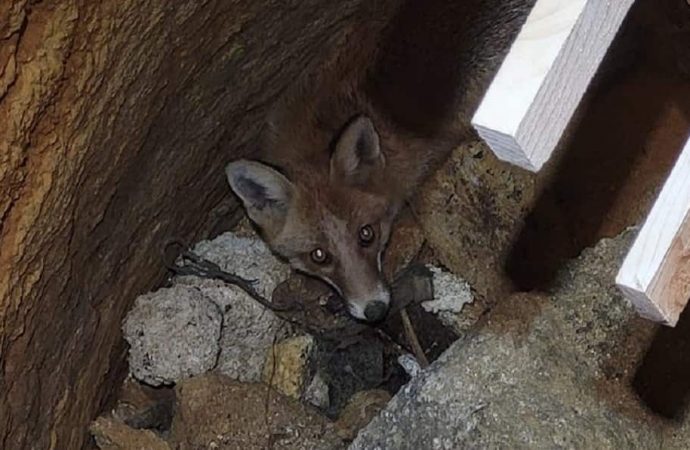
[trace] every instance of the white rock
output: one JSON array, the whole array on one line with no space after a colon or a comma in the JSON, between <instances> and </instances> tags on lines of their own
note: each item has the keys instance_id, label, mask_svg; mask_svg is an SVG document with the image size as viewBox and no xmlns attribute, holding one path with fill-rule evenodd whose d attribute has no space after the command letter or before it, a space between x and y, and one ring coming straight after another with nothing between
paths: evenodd
<instances>
[{"instance_id":1,"label":"white rock","mask_svg":"<svg viewBox=\"0 0 690 450\"><path fill-rule=\"evenodd\" d=\"M218 371L234 379L244 382L260 382L266 353L276 338L280 339L288 335L291 330L288 324L250 297L241 289L216 280L203 279L196 277L180 277L175 280L177 284L195 285L223 311L223 324L220 342L221 351L217 367ZM219 265L223 270L251 280L256 280L255 289L269 300L275 287L289 276L291 268L278 260L258 237L240 236L229 232L221 235L211 241L201 241L192 249L198 255Z\"/></svg>"},{"instance_id":2,"label":"white rock","mask_svg":"<svg viewBox=\"0 0 690 450\"><path fill-rule=\"evenodd\" d=\"M290 272L289 266L280 262L271 252L263 241L259 237L241 236L229 232L221 235L210 241L201 241L195 245L193 250L196 254L217 264L224 270L244 278L256 280L255 289L265 297L270 298L275 287L289 276Z\"/></svg>"},{"instance_id":3,"label":"white rock","mask_svg":"<svg viewBox=\"0 0 690 450\"><path fill-rule=\"evenodd\" d=\"M410 354L403 354L398 357L397 361L400 366L402 366L405 371L411 378L415 378L422 370L420 364L414 356Z\"/></svg>"},{"instance_id":4,"label":"white rock","mask_svg":"<svg viewBox=\"0 0 690 450\"><path fill-rule=\"evenodd\" d=\"M454 274L437 267L430 265L426 265L433 272L434 300L421 303L422 307L428 312L437 314L444 324L451 326L455 323L457 314L459 314L464 306L474 301L474 297L470 286L466 281Z\"/></svg>"},{"instance_id":5,"label":"white rock","mask_svg":"<svg viewBox=\"0 0 690 450\"><path fill-rule=\"evenodd\" d=\"M206 298L198 289L188 286L174 286L143 295L137 298L123 325L124 336L130 346L129 357L130 372L138 380L155 386L174 383L182 379L207 372L215 366L218 359L222 317L218 307Z\"/></svg>"}]
</instances>

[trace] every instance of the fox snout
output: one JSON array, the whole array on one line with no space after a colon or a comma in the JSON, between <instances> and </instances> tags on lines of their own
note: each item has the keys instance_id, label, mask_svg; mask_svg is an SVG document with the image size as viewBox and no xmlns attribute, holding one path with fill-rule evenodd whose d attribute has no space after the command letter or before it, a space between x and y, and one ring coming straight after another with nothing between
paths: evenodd
<instances>
[{"instance_id":1,"label":"fox snout","mask_svg":"<svg viewBox=\"0 0 690 450\"><path fill-rule=\"evenodd\" d=\"M381 321L385 319L388 313L390 305L390 294L387 288L382 287L373 294L364 299L345 299L350 313L353 317L373 323Z\"/></svg>"},{"instance_id":2,"label":"fox snout","mask_svg":"<svg viewBox=\"0 0 690 450\"><path fill-rule=\"evenodd\" d=\"M374 300L376 301L369 302L365 308L364 315L366 320L372 322L378 322L384 319L387 314L388 310L388 304L384 302L379 300Z\"/></svg>"}]
</instances>

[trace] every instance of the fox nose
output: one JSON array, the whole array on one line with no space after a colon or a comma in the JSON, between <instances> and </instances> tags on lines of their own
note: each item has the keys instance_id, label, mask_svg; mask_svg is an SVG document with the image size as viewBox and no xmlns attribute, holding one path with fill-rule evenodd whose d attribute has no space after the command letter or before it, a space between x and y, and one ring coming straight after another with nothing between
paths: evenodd
<instances>
[{"instance_id":1,"label":"fox nose","mask_svg":"<svg viewBox=\"0 0 690 450\"><path fill-rule=\"evenodd\" d=\"M388 305L381 301L374 301L367 304L364 311L364 315L367 321L372 322L378 322L384 319L387 314L388 310Z\"/></svg>"}]
</instances>

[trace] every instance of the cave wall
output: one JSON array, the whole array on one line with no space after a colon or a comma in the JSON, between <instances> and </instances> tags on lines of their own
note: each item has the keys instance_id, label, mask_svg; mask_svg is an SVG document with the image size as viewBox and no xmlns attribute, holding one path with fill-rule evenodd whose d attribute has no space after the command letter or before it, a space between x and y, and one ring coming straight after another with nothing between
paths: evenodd
<instances>
[{"instance_id":1,"label":"cave wall","mask_svg":"<svg viewBox=\"0 0 690 450\"><path fill-rule=\"evenodd\" d=\"M160 248L168 238L197 239L208 226L208 211L228 197L222 167L227 160L252 153L265 111L291 80L339 45L361 17L372 17L372 11L362 13L358 0L253 1L75 0L6 0L0 3L0 448L79 448L85 444L85 426L102 406L122 366L121 318L135 296L150 289L161 279ZM396 3L375 2L382 9Z\"/></svg>"}]
</instances>

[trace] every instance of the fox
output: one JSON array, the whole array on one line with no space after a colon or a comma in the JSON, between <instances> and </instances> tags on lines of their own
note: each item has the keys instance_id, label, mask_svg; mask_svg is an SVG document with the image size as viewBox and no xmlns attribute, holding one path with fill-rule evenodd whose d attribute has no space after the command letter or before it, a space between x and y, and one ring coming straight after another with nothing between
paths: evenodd
<instances>
[{"instance_id":1,"label":"fox","mask_svg":"<svg viewBox=\"0 0 690 450\"><path fill-rule=\"evenodd\" d=\"M420 73L400 65L385 73L377 63L397 55L377 40L386 28L382 26L375 33L370 29L344 40L358 43L327 61L318 70L305 74L277 103L268 116L262 136L261 158L233 160L224 168L228 183L268 247L297 271L322 280L333 288L344 301L351 316L362 321L376 323L386 319L391 303L390 286L384 275L382 260L397 216L422 183L448 156L458 139L467 133L439 132L400 113L399 103L388 101L396 96L383 94L382 86L388 85L413 94L410 104L413 110L423 103L413 95L435 99L433 95L405 86L405 73ZM398 11L397 22L405 33L425 13L431 19L449 16L441 8L458 8L446 2L409 2L411 9ZM469 3L479 8L484 0L470 0L454 16L463 16ZM427 118L439 109L431 101L431 108L422 111ZM530 1L509 0L526 8ZM445 129L452 130L453 117L446 121ZM408 51L397 61L413 59ZM430 13L424 4L437 6ZM447 45L436 45L443 50L447 52ZM483 29L479 22L474 29Z\"/></svg>"},{"instance_id":2,"label":"fox","mask_svg":"<svg viewBox=\"0 0 690 450\"><path fill-rule=\"evenodd\" d=\"M313 145L304 145L280 132L270 161L240 160L229 163L226 167L227 178L232 189L242 201L248 216L260 231L262 237L272 251L287 261L296 270L321 279L333 288L345 301L351 316L370 322L378 322L385 317L391 302L390 288L383 275L382 256L390 237L393 223L403 204L423 176L426 156L415 151L413 147L364 108L353 108L350 116L340 124L334 122L330 127L307 134Z\"/></svg>"}]
</instances>

